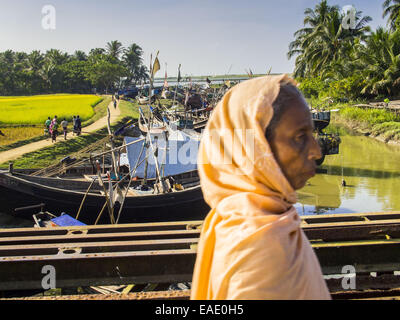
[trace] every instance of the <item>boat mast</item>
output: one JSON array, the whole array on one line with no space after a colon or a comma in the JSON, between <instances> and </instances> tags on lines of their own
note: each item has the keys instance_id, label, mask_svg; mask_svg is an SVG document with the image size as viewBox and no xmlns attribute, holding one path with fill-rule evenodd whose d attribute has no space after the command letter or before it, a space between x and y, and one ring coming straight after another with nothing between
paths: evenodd
<instances>
[{"instance_id":1,"label":"boat mast","mask_svg":"<svg viewBox=\"0 0 400 320\"><path fill-rule=\"evenodd\" d=\"M181 64L179 64L178 71L178 75L177 82L174 94L173 103L172 105L176 104L175 103L177 93L177 89L179 85L180 79L180 72Z\"/></svg>"}]
</instances>

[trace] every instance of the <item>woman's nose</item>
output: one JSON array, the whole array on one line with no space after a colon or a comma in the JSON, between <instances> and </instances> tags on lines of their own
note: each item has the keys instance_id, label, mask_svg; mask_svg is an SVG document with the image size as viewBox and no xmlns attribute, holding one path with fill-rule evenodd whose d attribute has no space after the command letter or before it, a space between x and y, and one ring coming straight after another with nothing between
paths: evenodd
<instances>
[{"instance_id":1,"label":"woman's nose","mask_svg":"<svg viewBox=\"0 0 400 320\"><path fill-rule=\"evenodd\" d=\"M318 142L315 137L312 137L311 142L311 146L309 150L309 159L312 160L317 160L321 158L322 156L322 154L320 146Z\"/></svg>"}]
</instances>

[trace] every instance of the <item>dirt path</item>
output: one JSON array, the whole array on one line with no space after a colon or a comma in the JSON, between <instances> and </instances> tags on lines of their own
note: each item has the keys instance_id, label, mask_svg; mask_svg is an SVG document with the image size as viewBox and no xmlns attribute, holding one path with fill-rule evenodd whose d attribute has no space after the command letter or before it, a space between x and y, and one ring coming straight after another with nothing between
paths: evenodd
<instances>
[{"instance_id":1,"label":"dirt path","mask_svg":"<svg viewBox=\"0 0 400 320\"><path fill-rule=\"evenodd\" d=\"M56 144L52 142L50 138L49 139L43 140L25 145L20 147L5 151L0 153L0 164L18 158L27 153L35 151L48 146ZM99 130L107 125L107 116L102 118L90 125L86 127L82 128L82 135L86 135L92 132ZM116 121L120 115L119 102L115 109L112 101L108 107L110 111L110 120L111 124ZM67 140L76 138L76 136L73 136L72 131L67 133ZM64 141L64 137L62 133L57 137L57 142Z\"/></svg>"}]
</instances>

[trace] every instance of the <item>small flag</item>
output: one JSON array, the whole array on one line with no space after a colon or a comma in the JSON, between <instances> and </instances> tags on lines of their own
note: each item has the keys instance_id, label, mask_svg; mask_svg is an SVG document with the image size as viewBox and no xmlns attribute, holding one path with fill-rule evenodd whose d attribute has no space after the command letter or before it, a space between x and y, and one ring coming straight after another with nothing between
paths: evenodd
<instances>
[{"instance_id":1,"label":"small flag","mask_svg":"<svg viewBox=\"0 0 400 320\"><path fill-rule=\"evenodd\" d=\"M152 75L153 79L154 77L155 76L156 72L160 70L160 63L158 59L158 55L159 53L158 51L153 65L152 71Z\"/></svg>"},{"instance_id":2,"label":"small flag","mask_svg":"<svg viewBox=\"0 0 400 320\"><path fill-rule=\"evenodd\" d=\"M167 76L167 63L165 64L166 68L165 73L164 88L168 88L169 86L168 87Z\"/></svg>"},{"instance_id":3,"label":"small flag","mask_svg":"<svg viewBox=\"0 0 400 320\"><path fill-rule=\"evenodd\" d=\"M153 66L153 70L152 75L154 77L157 71L160 70L160 64L157 56L156 58Z\"/></svg>"}]
</instances>

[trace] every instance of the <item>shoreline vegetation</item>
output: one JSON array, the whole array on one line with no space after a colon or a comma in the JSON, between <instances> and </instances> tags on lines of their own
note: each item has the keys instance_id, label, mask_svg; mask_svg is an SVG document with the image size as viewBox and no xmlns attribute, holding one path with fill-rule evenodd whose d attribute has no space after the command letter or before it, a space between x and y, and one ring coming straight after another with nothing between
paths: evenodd
<instances>
[{"instance_id":1,"label":"shoreline vegetation","mask_svg":"<svg viewBox=\"0 0 400 320\"><path fill-rule=\"evenodd\" d=\"M331 124L342 126L361 135L367 136L388 144L400 145L400 120L398 116L391 114L391 112L386 110L372 110L375 112L369 112L360 108L348 107L344 107L337 112L332 113ZM370 116L372 114L379 114L376 118Z\"/></svg>"}]
</instances>

